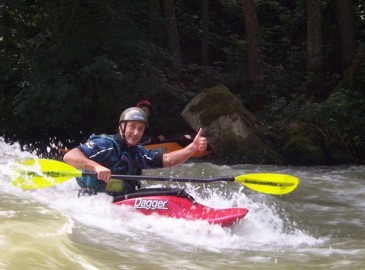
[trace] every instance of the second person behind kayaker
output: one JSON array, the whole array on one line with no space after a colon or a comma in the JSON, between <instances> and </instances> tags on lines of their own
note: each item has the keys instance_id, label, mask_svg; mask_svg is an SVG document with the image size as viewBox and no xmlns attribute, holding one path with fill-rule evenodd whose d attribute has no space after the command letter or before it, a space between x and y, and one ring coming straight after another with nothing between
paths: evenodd
<instances>
[{"instance_id":1,"label":"second person behind kayaker","mask_svg":"<svg viewBox=\"0 0 365 270\"><path fill-rule=\"evenodd\" d=\"M148 131L152 129L148 129L144 134L143 138L141 139L140 144L144 145L147 144L155 144L160 142L161 141L165 140L164 134L163 136L162 134L155 136L157 135L153 135ZM149 120L149 122L151 122L150 120L152 113L152 103L147 99L141 99L136 105L136 107L140 108L146 113L147 117Z\"/></svg>"},{"instance_id":2,"label":"second person behind kayaker","mask_svg":"<svg viewBox=\"0 0 365 270\"><path fill-rule=\"evenodd\" d=\"M111 175L116 174L141 175L143 169L162 168L176 166L186 161L197 151L205 151L207 147L207 142L206 138L202 136L202 129L200 129L192 142L184 148L173 152L163 154L153 150L149 150L138 144L148 126L148 117L142 109L137 107L132 107L122 111L115 135L93 135L84 143L77 147L72 149L65 154L63 159L67 163L81 170L93 171L97 173L97 177L89 177L91 176L76 178L80 188L79 195L88 194L90 195L105 191L109 194L115 196L130 193L140 189L140 181L111 180Z\"/></svg>"}]
</instances>

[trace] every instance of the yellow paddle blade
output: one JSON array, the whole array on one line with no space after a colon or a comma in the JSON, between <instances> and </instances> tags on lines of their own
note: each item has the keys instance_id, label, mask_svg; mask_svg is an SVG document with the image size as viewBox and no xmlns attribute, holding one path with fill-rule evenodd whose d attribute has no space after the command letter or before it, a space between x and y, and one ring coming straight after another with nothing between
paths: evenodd
<instances>
[{"instance_id":1,"label":"yellow paddle blade","mask_svg":"<svg viewBox=\"0 0 365 270\"><path fill-rule=\"evenodd\" d=\"M283 195L291 192L297 187L299 183L299 179L293 176L284 174L266 173L250 174L242 175L235 177L235 181L244 185L253 190L264 193L268 194L279 195Z\"/></svg>"},{"instance_id":2,"label":"yellow paddle blade","mask_svg":"<svg viewBox=\"0 0 365 270\"><path fill-rule=\"evenodd\" d=\"M15 170L16 174L12 182L13 185L24 189L45 188L50 187L55 185L66 181L74 177L78 177L82 175L82 172L67 164L59 161L54 160L40 159L36 160L32 159L28 159L17 164Z\"/></svg>"}]
</instances>

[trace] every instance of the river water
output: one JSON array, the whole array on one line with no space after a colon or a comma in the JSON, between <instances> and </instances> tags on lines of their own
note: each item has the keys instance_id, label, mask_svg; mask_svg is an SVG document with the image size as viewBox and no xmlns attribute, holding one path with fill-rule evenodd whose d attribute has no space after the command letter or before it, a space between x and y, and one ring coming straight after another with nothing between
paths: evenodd
<instances>
[{"instance_id":1,"label":"river water","mask_svg":"<svg viewBox=\"0 0 365 270\"><path fill-rule=\"evenodd\" d=\"M143 182L144 186L155 187L177 186L184 188L199 202L212 207L221 208L236 206L249 208L250 212L245 218L231 227L225 228L200 221L188 221L156 216L145 216L124 207L113 205L109 196L102 194L95 196L77 198L77 185L73 179L51 188L25 191L11 185L11 178L14 174L12 167L16 161L36 155L21 150L17 144L7 144L0 137L0 269L20 270L29 269L216 269L365 269L365 226L364 222L365 198L365 166L321 167L285 167L239 164L232 166L215 165L206 161L191 161L176 168L144 171L145 175L197 177L236 176L247 173L266 172L292 174L300 179L300 184L294 192L284 196L265 195L248 189L237 183L222 182L206 184L152 182Z\"/></svg>"}]
</instances>

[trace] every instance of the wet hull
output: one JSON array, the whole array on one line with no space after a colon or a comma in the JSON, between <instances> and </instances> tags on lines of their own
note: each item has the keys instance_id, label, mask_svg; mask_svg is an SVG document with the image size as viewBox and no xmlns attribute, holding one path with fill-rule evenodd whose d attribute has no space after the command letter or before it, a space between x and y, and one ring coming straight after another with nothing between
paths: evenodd
<instances>
[{"instance_id":1,"label":"wet hull","mask_svg":"<svg viewBox=\"0 0 365 270\"><path fill-rule=\"evenodd\" d=\"M202 220L207 222L210 224L218 224L224 227L233 225L236 222L244 218L248 212L248 209L244 208L235 208L217 209L206 206L193 201L190 197L182 197L171 195L150 195L146 196L143 196L131 198L126 197L125 199L113 202L118 205L126 205L132 207L139 212L148 215L155 214L168 217L189 220Z\"/></svg>"}]
</instances>

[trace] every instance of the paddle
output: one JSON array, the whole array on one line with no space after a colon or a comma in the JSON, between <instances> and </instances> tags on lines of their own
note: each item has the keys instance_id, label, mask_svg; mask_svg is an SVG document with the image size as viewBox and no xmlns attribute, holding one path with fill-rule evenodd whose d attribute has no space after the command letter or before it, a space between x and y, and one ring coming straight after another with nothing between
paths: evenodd
<instances>
[{"instance_id":1,"label":"paddle","mask_svg":"<svg viewBox=\"0 0 365 270\"><path fill-rule=\"evenodd\" d=\"M257 173L253 174L247 174L234 177L197 178L168 177L135 175L112 175L112 179L131 180L163 181L178 182L185 182L206 183L219 181L236 182L241 184L255 191L268 194L279 195L287 194L292 191L298 186L299 182L298 178L290 175L270 173ZM74 177L87 176L96 176L96 173L92 172L83 172L65 163L55 160L41 159L35 160L29 159L17 164L16 170L18 175L12 180L12 184L23 189L47 188L64 182Z\"/></svg>"}]
</instances>

